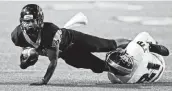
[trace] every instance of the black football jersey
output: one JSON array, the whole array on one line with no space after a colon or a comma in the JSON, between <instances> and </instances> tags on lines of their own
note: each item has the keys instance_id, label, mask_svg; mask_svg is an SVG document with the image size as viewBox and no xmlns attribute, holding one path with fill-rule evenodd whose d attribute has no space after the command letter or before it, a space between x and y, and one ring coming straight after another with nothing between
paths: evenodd
<instances>
[{"instance_id":1,"label":"black football jersey","mask_svg":"<svg viewBox=\"0 0 172 91\"><path fill-rule=\"evenodd\" d=\"M61 31L62 32L61 35L57 35L61 37L56 37L60 39L56 39L58 40L61 40L60 45L60 50L64 50L71 42L70 42L72 38L71 37L70 33L65 31L67 30L66 29L62 29L62 30L57 26L54 24L49 22L45 22L42 30L41 31L41 41L39 47L44 48L51 48L54 46L52 45L53 39L58 31ZM28 42L24 36L23 31L20 26L21 25L18 25L11 34L11 38L13 42L16 46L23 47L35 47L32 44L28 43Z\"/></svg>"},{"instance_id":2,"label":"black football jersey","mask_svg":"<svg viewBox=\"0 0 172 91\"><path fill-rule=\"evenodd\" d=\"M54 46L54 40L55 40L59 41L60 45L59 49L63 52L63 51L68 50L66 49L73 47L71 48L76 47L78 51L96 52L110 52L108 51L116 49L116 42L112 39L106 39L94 36L84 33L74 30L70 29L60 28L54 24L49 22L45 22L42 30L41 31L41 41L39 47L40 49L53 48ZM25 36L24 35L23 31L19 24L11 34L11 37L13 42L16 46L25 47L35 47L32 44L27 41Z\"/></svg>"}]
</instances>

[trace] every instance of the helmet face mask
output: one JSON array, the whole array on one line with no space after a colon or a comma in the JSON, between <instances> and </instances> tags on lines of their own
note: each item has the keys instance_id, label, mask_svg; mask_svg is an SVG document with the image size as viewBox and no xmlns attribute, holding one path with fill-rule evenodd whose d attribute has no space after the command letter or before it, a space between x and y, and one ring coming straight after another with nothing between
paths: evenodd
<instances>
[{"instance_id":1,"label":"helmet face mask","mask_svg":"<svg viewBox=\"0 0 172 91\"><path fill-rule=\"evenodd\" d=\"M128 55L124 49L118 50L118 49L114 51L111 51L107 56L106 61L110 71L117 75L124 75L122 76L130 74L132 71L134 63L133 60L134 60L129 54Z\"/></svg>"},{"instance_id":2,"label":"helmet face mask","mask_svg":"<svg viewBox=\"0 0 172 91\"><path fill-rule=\"evenodd\" d=\"M23 8L20 15L20 23L22 30L25 30L28 35L37 35L39 31L43 28L43 20L44 16L42 10L38 5L34 4L29 4L24 7Z\"/></svg>"},{"instance_id":3,"label":"helmet face mask","mask_svg":"<svg viewBox=\"0 0 172 91\"><path fill-rule=\"evenodd\" d=\"M34 34L38 32L38 28L37 24L38 24L36 19L32 19L28 20L23 19L21 23L21 24L23 28L26 32L28 34Z\"/></svg>"}]
</instances>

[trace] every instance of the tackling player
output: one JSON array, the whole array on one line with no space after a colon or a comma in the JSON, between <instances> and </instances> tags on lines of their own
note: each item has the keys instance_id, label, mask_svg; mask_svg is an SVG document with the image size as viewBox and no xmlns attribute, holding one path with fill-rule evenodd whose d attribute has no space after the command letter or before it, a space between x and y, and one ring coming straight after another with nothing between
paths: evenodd
<instances>
[{"instance_id":1,"label":"tackling player","mask_svg":"<svg viewBox=\"0 0 172 91\"><path fill-rule=\"evenodd\" d=\"M36 63L38 59L38 55L46 56L50 59L50 63L47 70L45 75L41 81L39 82L33 83L33 85L40 85L47 84L53 74L54 71L56 67L58 58L62 58L68 64L74 67L79 68L83 68L90 69L94 72L97 73L101 73L108 70L108 68L106 68L106 63L102 60L92 54L91 52L108 52L116 49L118 46L127 44L131 41L130 40L124 39L116 39L118 40L100 38L98 37L82 33L74 30L62 28L60 28L54 24L49 22L43 22L44 16L42 10L38 5L34 4L29 4L25 6L22 9L20 16L20 25L17 26L11 34L11 38L13 42L16 46L22 47L24 49L21 54L20 58L21 62L20 66L23 70L30 66L35 64Z\"/></svg>"},{"instance_id":2,"label":"tackling player","mask_svg":"<svg viewBox=\"0 0 172 91\"><path fill-rule=\"evenodd\" d=\"M169 54L169 52L167 48L161 45L158 45L156 41L146 32L142 32L136 36L136 38L129 43L126 48L117 48L117 50L109 52L106 58L107 64L110 70L110 72L108 72L108 76L109 80L113 83L143 83L154 82L158 81L163 73L165 68L165 64L164 60L162 56L168 56Z\"/></svg>"}]
</instances>

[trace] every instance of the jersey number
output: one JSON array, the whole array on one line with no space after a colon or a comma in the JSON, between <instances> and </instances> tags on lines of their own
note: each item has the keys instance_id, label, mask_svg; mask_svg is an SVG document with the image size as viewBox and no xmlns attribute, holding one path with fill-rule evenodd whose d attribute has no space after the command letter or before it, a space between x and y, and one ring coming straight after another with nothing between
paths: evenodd
<instances>
[{"instance_id":1,"label":"jersey number","mask_svg":"<svg viewBox=\"0 0 172 91\"><path fill-rule=\"evenodd\" d=\"M148 82L152 80L156 74L157 73L153 73L149 74L147 73L143 75L137 82L138 83ZM159 64L149 63L148 63L147 67L148 71L150 69L155 70L159 70L160 66ZM160 72L157 76L152 82L153 82L158 79L163 70L163 67Z\"/></svg>"},{"instance_id":2,"label":"jersey number","mask_svg":"<svg viewBox=\"0 0 172 91\"><path fill-rule=\"evenodd\" d=\"M146 50L145 47L145 43L141 41L137 41L137 44L141 46L145 53Z\"/></svg>"}]
</instances>

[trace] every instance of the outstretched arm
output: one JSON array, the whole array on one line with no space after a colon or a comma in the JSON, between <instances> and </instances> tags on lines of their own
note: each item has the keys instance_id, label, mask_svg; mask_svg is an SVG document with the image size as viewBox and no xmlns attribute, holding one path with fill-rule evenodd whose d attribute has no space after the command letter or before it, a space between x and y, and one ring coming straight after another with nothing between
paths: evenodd
<instances>
[{"instance_id":1,"label":"outstretched arm","mask_svg":"<svg viewBox=\"0 0 172 91\"><path fill-rule=\"evenodd\" d=\"M33 83L30 85L46 85L52 76L57 65L58 56L59 52L59 49L48 49L47 52L48 55L47 55L50 61L50 63L46 72L46 73L43 78L40 82Z\"/></svg>"},{"instance_id":2,"label":"outstretched arm","mask_svg":"<svg viewBox=\"0 0 172 91\"><path fill-rule=\"evenodd\" d=\"M48 51L48 55L50 62L50 63L47 70L45 75L43 79L43 80L46 85L52 76L57 65L58 56L59 52L59 49L54 49L56 50L50 49Z\"/></svg>"},{"instance_id":3,"label":"outstretched arm","mask_svg":"<svg viewBox=\"0 0 172 91\"><path fill-rule=\"evenodd\" d=\"M169 51L165 46L156 44L150 43L150 48L148 49L152 52L158 53L159 54L163 56L168 56L169 55ZM116 39L116 43L118 48L123 48L123 50L126 46L127 48L127 46L131 41L132 40L124 39Z\"/></svg>"},{"instance_id":4,"label":"outstretched arm","mask_svg":"<svg viewBox=\"0 0 172 91\"><path fill-rule=\"evenodd\" d=\"M149 44L150 46L149 50L152 52L158 53L159 54L163 56L168 56L169 55L169 51L166 47L162 45L154 44L151 43Z\"/></svg>"},{"instance_id":5,"label":"outstretched arm","mask_svg":"<svg viewBox=\"0 0 172 91\"><path fill-rule=\"evenodd\" d=\"M45 75L44 76L44 77L41 81L36 83L32 83L31 85L46 85L52 76L57 65L57 63L59 52L59 44L57 44L55 48L51 48L47 50L47 55L50 61L50 63L47 70Z\"/></svg>"}]
</instances>

